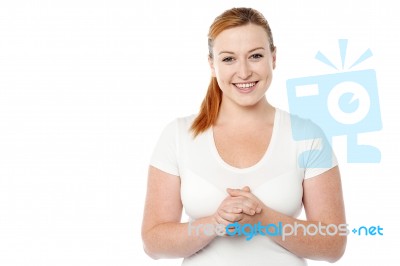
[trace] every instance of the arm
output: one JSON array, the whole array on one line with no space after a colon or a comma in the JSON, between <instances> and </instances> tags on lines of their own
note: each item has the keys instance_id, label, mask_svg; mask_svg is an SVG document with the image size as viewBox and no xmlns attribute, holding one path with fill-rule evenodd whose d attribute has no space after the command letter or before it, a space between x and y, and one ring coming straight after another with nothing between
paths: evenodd
<instances>
[{"instance_id":1,"label":"arm","mask_svg":"<svg viewBox=\"0 0 400 266\"><path fill-rule=\"evenodd\" d=\"M247 198L227 196L221 204L214 215L198 219L190 224L186 223L181 223L182 205L180 194L180 178L162 171L154 167L150 166L149 170L147 191L142 228L142 238L145 252L154 259L165 258L178 258L190 256L210 243L217 236L204 233L201 226L207 224L211 224L215 226L219 224L227 225L231 222L221 218L221 214L229 217L236 213L245 213L251 216L262 211L257 201ZM199 231L195 231L198 230L194 227L199 227Z\"/></svg>"},{"instance_id":2,"label":"arm","mask_svg":"<svg viewBox=\"0 0 400 266\"><path fill-rule=\"evenodd\" d=\"M307 220L303 221L283 214L263 205L262 213L252 216L243 215L240 219L241 224L247 223L254 224L260 221L264 225L272 223L275 224L282 222L283 226L286 224L294 225L295 223L307 226L311 224L325 226L329 224L333 224L337 225L346 223L339 168L335 167L315 177L303 181L303 201ZM303 229L299 228L297 236L286 236L284 241L281 236L271 237L274 241L298 256L315 260L324 260L330 262L335 262L344 254L347 237L336 234L331 236L318 234L304 236ZM230 196L245 196L255 198L254 194L240 190L229 190Z\"/></svg>"},{"instance_id":3,"label":"arm","mask_svg":"<svg viewBox=\"0 0 400 266\"><path fill-rule=\"evenodd\" d=\"M177 258L190 256L211 242L215 236L208 236L205 234L194 235L189 236L187 223L180 223L182 211L182 205L180 195L180 178L162 171L154 167L150 166L149 170L146 200L142 225L142 238L145 252L154 259L165 258ZM208 217L192 222L193 227L200 223L214 223L212 217Z\"/></svg>"}]
</instances>

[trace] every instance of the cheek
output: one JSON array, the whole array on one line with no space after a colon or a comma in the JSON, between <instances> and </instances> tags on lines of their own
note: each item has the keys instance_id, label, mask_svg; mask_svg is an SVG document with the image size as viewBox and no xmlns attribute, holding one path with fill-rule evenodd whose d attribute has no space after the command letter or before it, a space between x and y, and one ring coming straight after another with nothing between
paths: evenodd
<instances>
[{"instance_id":1,"label":"cheek","mask_svg":"<svg viewBox=\"0 0 400 266\"><path fill-rule=\"evenodd\" d=\"M230 80L232 76L232 69L228 67L224 66L216 66L215 69L215 74L218 80L220 80L222 82L230 82Z\"/></svg>"},{"instance_id":2,"label":"cheek","mask_svg":"<svg viewBox=\"0 0 400 266\"><path fill-rule=\"evenodd\" d=\"M268 77L272 76L273 69L273 65L268 62L264 65L260 65L258 69L258 73L259 73L263 76Z\"/></svg>"}]
</instances>

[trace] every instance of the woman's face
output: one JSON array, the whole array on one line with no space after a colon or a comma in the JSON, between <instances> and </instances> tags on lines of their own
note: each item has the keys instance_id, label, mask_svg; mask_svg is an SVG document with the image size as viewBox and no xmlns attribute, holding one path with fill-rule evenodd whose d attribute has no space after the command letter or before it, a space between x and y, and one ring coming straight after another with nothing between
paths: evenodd
<instances>
[{"instance_id":1,"label":"woman's face","mask_svg":"<svg viewBox=\"0 0 400 266\"><path fill-rule=\"evenodd\" d=\"M213 58L209 59L210 66L212 71L212 76L216 78L219 85L223 93L222 100L224 104L234 104L242 106L251 106L255 105L265 98L265 93L272 81L272 72L275 67L276 51L270 52L270 46L267 34L264 29L260 26L252 24L233 28L225 30L216 37L213 43Z\"/></svg>"}]
</instances>

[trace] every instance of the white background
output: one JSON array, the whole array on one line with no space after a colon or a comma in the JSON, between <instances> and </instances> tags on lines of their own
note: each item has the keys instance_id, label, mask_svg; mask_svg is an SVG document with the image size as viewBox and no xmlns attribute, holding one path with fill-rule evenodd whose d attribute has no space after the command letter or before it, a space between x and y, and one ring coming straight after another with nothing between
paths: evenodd
<instances>
[{"instance_id":1,"label":"white background","mask_svg":"<svg viewBox=\"0 0 400 266\"><path fill-rule=\"evenodd\" d=\"M273 105L287 110L285 82L288 78L337 73L313 58L319 49L339 66L340 60L337 39L349 38L348 61L353 61L369 47L374 55L355 69L376 69L384 130L359 136L362 142L380 147L383 161L379 164L347 164L345 160L345 138L338 138L334 144L341 166L348 223L352 226L381 226L385 235L361 237L350 234L346 254L336 265L395 265L398 249L398 191L399 111L399 19L395 1L204 1L124 1L120 0L18 1L1 0L0 5L0 265L180 265L178 260L151 261L142 250L140 231L149 158L162 128L172 119L197 112L206 90L210 77L207 61L207 31L214 17L226 9L236 6L251 6L262 12L270 22L278 50L277 68L268 96ZM309 265L324 265L324 262L310 262Z\"/></svg>"}]
</instances>

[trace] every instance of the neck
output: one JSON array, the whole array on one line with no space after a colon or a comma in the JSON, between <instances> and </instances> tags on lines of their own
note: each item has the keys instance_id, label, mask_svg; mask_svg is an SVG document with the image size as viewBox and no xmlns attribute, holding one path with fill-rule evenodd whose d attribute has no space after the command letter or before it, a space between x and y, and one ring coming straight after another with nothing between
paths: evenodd
<instances>
[{"instance_id":1,"label":"neck","mask_svg":"<svg viewBox=\"0 0 400 266\"><path fill-rule=\"evenodd\" d=\"M274 107L268 103L267 99L265 97L256 104L252 106L242 106L226 101L222 100L217 120L215 125L235 125L239 126L248 124L259 123L273 123L275 111Z\"/></svg>"}]
</instances>

